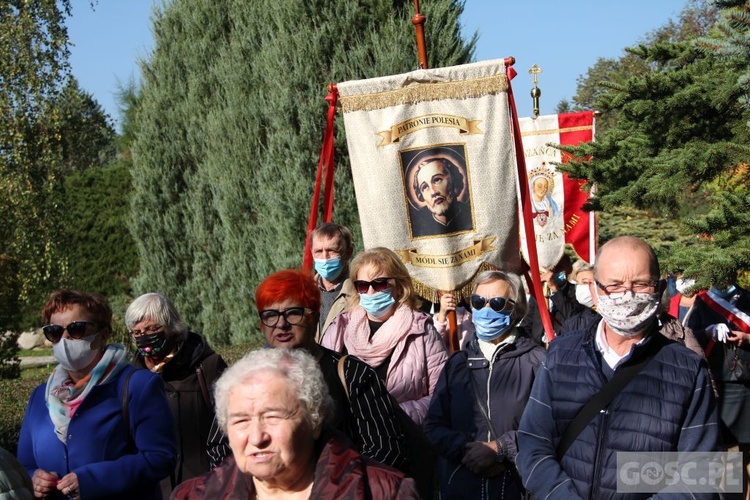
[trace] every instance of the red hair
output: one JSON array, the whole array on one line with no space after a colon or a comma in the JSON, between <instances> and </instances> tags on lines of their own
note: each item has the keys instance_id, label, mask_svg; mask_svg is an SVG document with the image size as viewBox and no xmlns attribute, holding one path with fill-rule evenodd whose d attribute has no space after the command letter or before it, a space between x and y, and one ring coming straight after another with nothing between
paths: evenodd
<instances>
[{"instance_id":1,"label":"red hair","mask_svg":"<svg viewBox=\"0 0 750 500\"><path fill-rule=\"evenodd\" d=\"M260 312L274 303L289 299L297 301L300 305L313 311L319 313L321 305L321 294L318 285L310 272L302 269L284 270L271 274L262 281L257 288L255 294L256 307Z\"/></svg>"}]
</instances>

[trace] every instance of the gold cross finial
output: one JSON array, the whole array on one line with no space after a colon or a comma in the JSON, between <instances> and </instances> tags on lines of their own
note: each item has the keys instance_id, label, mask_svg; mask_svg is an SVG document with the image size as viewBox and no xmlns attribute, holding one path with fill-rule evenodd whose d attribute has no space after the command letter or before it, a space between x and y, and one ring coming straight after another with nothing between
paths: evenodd
<instances>
[{"instance_id":1,"label":"gold cross finial","mask_svg":"<svg viewBox=\"0 0 750 500\"><path fill-rule=\"evenodd\" d=\"M538 83L538 75L542 73L544 71L537 65L535 64L528 70L529 74L533 74L533 85L536 87Z\"/></svg>"},{"instance_id":2,"label":"gold cross finial","mask_svg":"<svg viewBox=\"0 0 750 500\"><path fill-rule=\"evenodd\" d=\"M539 99L541 95L541 91L538 87L538 75L542 73L542 68L535 64L527 71L533 75L533 87L531 90L531 94L533 105L533 118L539 117L539 107L540 109Z\"/></svg>"}]
</instances>

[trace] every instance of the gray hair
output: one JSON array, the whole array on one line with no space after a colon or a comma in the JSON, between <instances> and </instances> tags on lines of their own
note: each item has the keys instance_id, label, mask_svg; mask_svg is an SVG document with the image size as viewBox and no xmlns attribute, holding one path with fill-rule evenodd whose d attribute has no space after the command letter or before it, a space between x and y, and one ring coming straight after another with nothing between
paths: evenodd
<instances>
[{"instance_id":1,"label":"gray hair","mask_svg":"<svg viewBox=\"0 0 750 500\"><path fill-rule=\"evenodd\" d=\"M576 279L579 273L584 272L593 272L594 268L593 266L589 264L582 260L577 260L573 265L573 273L571 276L572 279Z\"/></svg>"},{"instance_id":2,"label":"gray hair","mask_svg":"<svg viewBox=\"0 0 750 500\"><path fill-rule=\"evenodd\" d=\"M217 422L224 433L227 434L229 395L232 389L248 381L259 372L268 371L273 372L284 378L299 400L303 409L304 417L314 431L320 430L333 405L322 373L315 359L303 349L264 348L251 351L227 369L216 382L214 389Z\"/></svg>"},{"instance_id":3,"label":"gray hair","mask_svg":"<svg viewBox=\"0 0 750 500\"><path fill-rule=\"evenodd\" d=\"M125 321L127 329L131 332L135 325L147 319L153 320L163 326L168 335L176 334L183 338L187 335L188 329L186 325L182 322L178 313L173 303L166 297L158 293L147 293L135 299L128 307L125 314Z\"/></svg>"},{"instance_id":4,"label":"gray hair","mask_svg":"<svg viewBox=\"0 0 750 500\"><path fill-rule=\"evenodd\" d=\"M477 287L482 284L497 281L502 281L508 284L510 288L512 296L510 299L514 300L515 305L511 314L511 320L514 325L523 319L526 314L528 307L525 291L521 280L519 276L513 273L496 270L491 270L482 272L477 276L472 293L476 292Z\"/></svg>"}]
</instances>

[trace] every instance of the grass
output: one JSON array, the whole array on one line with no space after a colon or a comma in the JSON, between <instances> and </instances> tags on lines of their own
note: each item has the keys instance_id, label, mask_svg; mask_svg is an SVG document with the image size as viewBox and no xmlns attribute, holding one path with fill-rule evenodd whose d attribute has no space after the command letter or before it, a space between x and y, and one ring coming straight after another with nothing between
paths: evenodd
<instances>
[{"instance_id":1,"label":"grass","mask_svg":"<svg viewBox=\"0 0 750 500\"><path fill-rule=\"evenodd\" d=\"M0 446L15 454L21 425L28 400L34 388L46 381L56 364L50 364L42 367L27 368L21 369L21 379L7 380L0 379ZM215 349L225 360L229 364L233 363L249 351L261 347L264 343L260 340L252 342L233 346L216 347ZM19 357L52 355L52 349L41 349L43 350L23 351L19 352Z\"/></svg>"},{"instance_id":2,"label":"grass","mask_svg":"<svg viewBox=\"0 0 750 500\"><path fill-rule=\"evenodd\" d=\"M30 349L32 350L25 349L19 350L18 355L20 357L32 357L51 356L53 355L52 348L45 348L43 349Z\"/></svg>"}]
</instances>

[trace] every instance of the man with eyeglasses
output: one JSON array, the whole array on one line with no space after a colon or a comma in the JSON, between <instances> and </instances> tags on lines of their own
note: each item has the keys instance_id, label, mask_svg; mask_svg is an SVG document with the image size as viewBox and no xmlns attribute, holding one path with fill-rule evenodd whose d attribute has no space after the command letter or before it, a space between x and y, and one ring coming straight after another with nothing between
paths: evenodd
<instances>
[{"instance_id":1,"label":"man with eyeglasses","mask_svg":"<svg viewBox=\"0 0 750 500\"><path fill-rule=\"evenodd\" d=\"M517 464L525 486L535 498L613 498L623 494L618 489L618 452L649 452L720 451L717 407L704 359L684 346L661 335L658 314L663 285L656 256L651 247L640 239L625 236L614 239L602 246L594 268L595 290L601 320L553 341L536 379L519 427ZM666 485L662 485L653 492L629 495L628 498L648 498Z\"/></svg>"},{"instance_id":2,"label":"man with eyeglasses","mask_svg":"<svg viewBox=\"0 0 750 500\"><path fill-rule=\"evenodd\" d=\"M356 293L349 277L349 261L353 254L352 235L348 228L334 223L323 223L310 233L311 252L313 257L317 283L321 294L321 303L318 327L315 339L319 342L322 335L337 315L344 311L348 299Z\"/></svg>"},{"instance_id":3,"label":"man with eyeglasses","mask_svg":"<svg viewBox=\"0 0 750 500\"><path fill-rule=\"evenodd\" d=\"M402 431L398 426L392 401L383 383L371 367L357 358L349 356L340 363L342 355L316 344L315 337L321 300L319 288L312 276L304 270L283 270L270 275L262 281L256 290L255 298L263 334L268 347L281 347L289 349L304 349L316 358L322 371L334 404L335 412L326 422L349 437L361 453L382 463L396 467L402 466L406 455ZM214 423L212 433L219 432L218 425ZM344 388L342 377L347 382Z\"/></svg>"}]
</instances>

